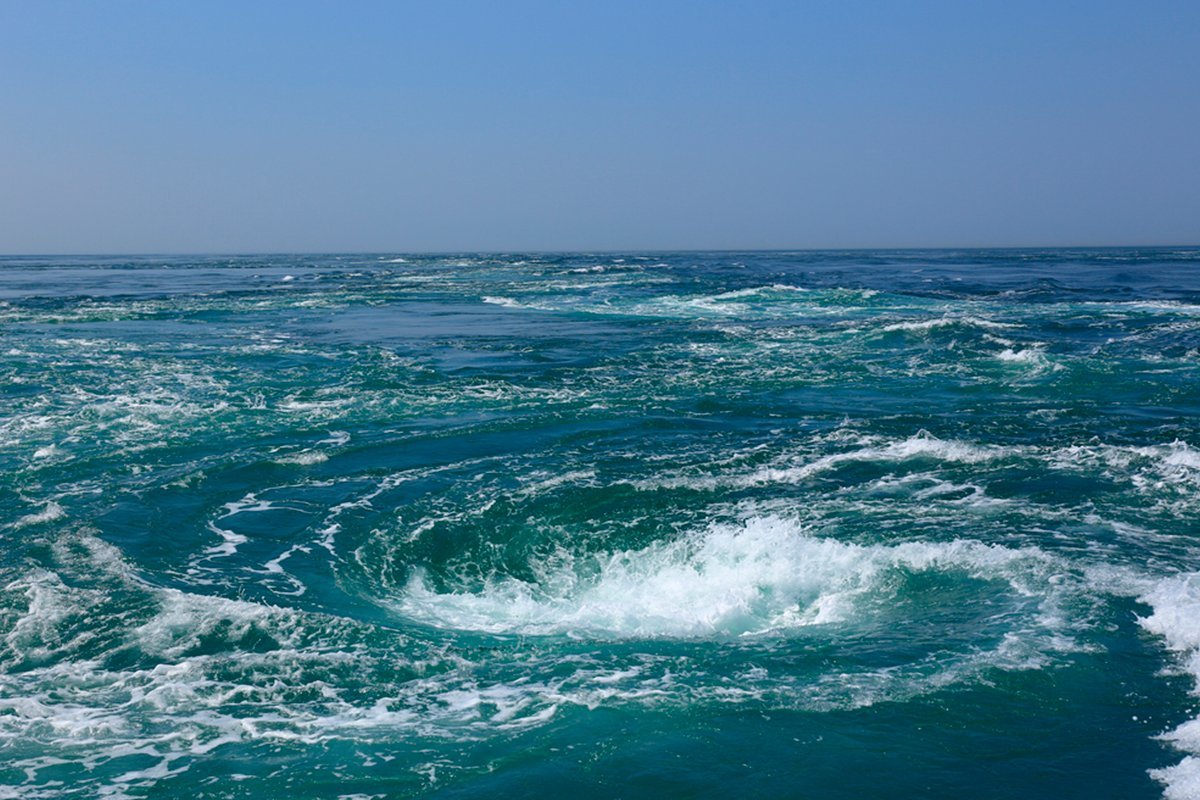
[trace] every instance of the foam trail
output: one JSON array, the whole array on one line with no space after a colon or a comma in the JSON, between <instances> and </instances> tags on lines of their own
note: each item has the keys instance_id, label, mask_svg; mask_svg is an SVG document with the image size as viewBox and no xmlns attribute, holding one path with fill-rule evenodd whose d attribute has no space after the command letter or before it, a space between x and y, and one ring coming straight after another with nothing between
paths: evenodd
<instances>
[{"instance_id":1,"label":"foam trail","mask_svg":"<svg viewBox=\"0 0 1200 800\"><path fill-rule=\"evenodd\" d=\"M956 326L975 327L990 330L1000 330L1018 328L1019 324L1002 322L969 315L948 315L939 318L915 321L907 321L888 324L878 329L882 332L896 332L901 331L923 333L942 328Z\"/></svg>"},{"instance_id":2,"label":"foam trail","mask_svg":"<svg viewBox=\"0 0 1200 800\"><path fill-rule=\"evenodd\" d=\"M66 512L61 505L53 501L48 501L41 511L22 516L13 523L13 527L17 528L21 528L58 520L66 516Z\"/></svg>"},{"instance_id":3,"label":"foam trail","mask_svg":"<svg viewBox=\"0 0 1200 800\"><path fill-rule=\"evenodd\" d=\"M767 466L742 474L646 480L638 484L641 488L684 486L699 489L712 489L724 486L745 487L777 483L796 483L850 463L892 463L921 458L927 458L949 463L974 464L987 462L1018 454L1020 450L1010 447L981 445L957 440L943 440L922 431L906 439L887 442L868 440L858 449L821 456L802 465Z\"/></svg>"},{"instance_id":4,"label":"foam trail","mask_svg":"<svg viewBox=\"0 0 1200 800\"><path fill-rule=\"evenodd\" d=\"M1193 693L1200 695L1200 573L1187 573L1162 580L1138 599L1152 606L1152 614L1138 620L1145 629L1162 637L1167 647L1179 657L1181 665L1194 677ZM1150 771L1151 776L1164 784L1164 796L1169 800L1194 800L1200 796L1200 717L1184 723L1161 737L1188 755L1175 766Z\"/></svg>"}]
</instances>

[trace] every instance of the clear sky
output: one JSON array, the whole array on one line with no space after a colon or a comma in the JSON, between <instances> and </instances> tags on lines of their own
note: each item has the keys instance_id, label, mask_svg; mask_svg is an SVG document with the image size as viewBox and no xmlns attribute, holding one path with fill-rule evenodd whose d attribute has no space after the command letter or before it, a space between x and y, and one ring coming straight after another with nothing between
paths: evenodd
<instances>
[{"instance_id":1,"label":"clear sky","mask_svg":"<svg viewBox=\"0 0 1200 800\"><path fill-rule=\"evenodd\" d=\"M0 0L0 252L230 252L1170 244L1200 244L1200 1L852 2L617 2L433 2L180 2Z\"/></svg>"}]
</instances>

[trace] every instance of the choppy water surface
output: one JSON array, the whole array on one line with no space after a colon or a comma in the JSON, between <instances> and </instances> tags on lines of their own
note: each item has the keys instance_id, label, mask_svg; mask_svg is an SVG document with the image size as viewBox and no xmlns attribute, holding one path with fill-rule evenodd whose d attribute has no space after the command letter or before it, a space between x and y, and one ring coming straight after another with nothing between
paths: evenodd
<instances>
[{"instance_id":1,"label":"choppy water surface","mask_svg":"<svg viewBox=\"0 0 1200 800\"><path fill-rule=\"evenodd\" d=\"M420 796L1098 798L1200 798L1200 250L0 259L0 797L356 798Z\"/></svg>"}]
</instances>

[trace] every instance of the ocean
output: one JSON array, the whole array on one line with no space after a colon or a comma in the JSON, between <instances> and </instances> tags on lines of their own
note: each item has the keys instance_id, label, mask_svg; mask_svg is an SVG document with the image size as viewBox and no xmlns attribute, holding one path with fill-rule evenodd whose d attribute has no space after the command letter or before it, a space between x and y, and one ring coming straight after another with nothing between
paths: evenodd
<instances>
[{"instance_id":1,"label":"ocean","mask_svg":"<svg viewBox=\"0 0 1200 800\"><path fill-rule=\"evenodd\" d=\"M1108 249L151 257L5 257L0 260L0 797L7 798L819 798L1200 798L1200 249Z\"/></svg>"}]
</instances>

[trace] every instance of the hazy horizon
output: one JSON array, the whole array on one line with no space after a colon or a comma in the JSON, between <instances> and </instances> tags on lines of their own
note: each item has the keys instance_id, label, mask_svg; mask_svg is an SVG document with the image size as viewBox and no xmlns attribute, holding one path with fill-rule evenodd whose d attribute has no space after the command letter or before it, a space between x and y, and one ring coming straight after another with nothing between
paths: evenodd
<instances>
[{"instance_id":1,"label":"hazy horizon","mask_svg":"<svg viewBox=\"0 0 1200 800\"><path fill-rule=\"evenodd\" d=\"M33 258L234 258L320 256L404 256L423 257L534 255L592 255L603 256L631 254L700 254L723 253L765 254L814 253L999 251L1008 250L1024 252L1051 251L1148 250L1200 249L1200 244L1182 243L1150 244L1046 245L961 245L842 247L758 247L674 248L530 249L354 250L304 250L132 252L105 251L85 252L20 252L0 253L0 258L10 259Z\"/></svg>"},{"instance_id":2,"label":"hazy horizon","mask_svg":"<svg viewBox=\"0 0 1200 800\"><path fill-rule=\"evenodd\" d=\"M981 3L763 3L737 10L718 3L607 4L591 8L525 1L501 7L469 2L433 7L372 2L184 5L79 3L0 5L0 254L24 255L713 251L1125 247L1191 247L1200 237L1200 5Z\"/></svg>"}]
</instances>

